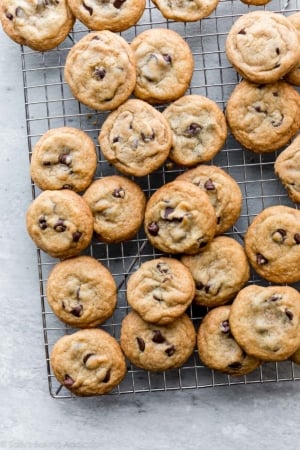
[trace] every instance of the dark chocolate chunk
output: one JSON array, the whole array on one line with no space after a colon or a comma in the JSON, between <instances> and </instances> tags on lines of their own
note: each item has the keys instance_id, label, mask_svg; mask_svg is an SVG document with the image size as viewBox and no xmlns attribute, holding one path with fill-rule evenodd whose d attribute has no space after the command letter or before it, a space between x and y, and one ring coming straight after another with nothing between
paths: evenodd
<instances>
[{"instance_id":1,"label":"dark chocolate chunk","mask_svg":"<svg viewBox=\"0 0 300 450\"><path fill-rule=\"evenodd\" d=\"M274 294L266 301L270 302L274 302L281 299L282 297L280 295Z\"/></svg>"},{"instance_id":2,"label":"dark chocolate chunk","mask_svg":"<svg viewBox=\"0 0 300 450\"><path fill-rule=\"evenodd\" d=\"M63 384L65 385L63 386L70 387L76 382L72 379L72 377L67 374L66 374L64 378Z\"/></svg>"},{"instance_id":3,"label":"dark chocolate chunk","mask_svg":"<svg viewBox=\"0 0 300 450\"><path fill-rule=\"evenodd\" d=\"M203 241L199 243L199 248L203 248L207 246L207 242Z\"/></svg>"},{"instance_id":4,"label":"dark chocolate chunk","mask_svg":"<svg viewBox=\"0 0 300 450\"><path fill-rule=\"evenodd\" d=\"M24 9L20 7L17 7L15 11L16 16L19 17L25 17L26 15Z\"/></svg>"},{"instance_id":5,"label":"dark chocolate chunk","mask_svg":"<svg viewBox=\"0 0 300 450\"><path fill-rule=\"evenodd\" d=\"M163 59L169 64L171 64L172 60L172 57L168 54L163 54Z\"/></svg>"},{"instance_id":6,"label":"dark chocolate chunk","mask_svg":"<svg viewBox=\"0 0 300 450\"><path fill-rule=\"evenodd\" d=\"M169 269L167 265L168 264L162 263L158 263L157 266L156 266L159 271L159 272L164 273L168 273Z\"/></svg>"},{"instance_id":7,"label":"dark chocolate chunk","mask_svg":"<svg viewBox=\"0 0 300 450\"><path fill-rule=\"evenodd\" d=\"M124 198L125 196L125 190L122 188L118 188L114 190L112 194L114 196L112 197L119 198Z\"/></svg>"},{"instance_id":8,"label":"dark chocolate chunk","mask_svg":"<svg viewBox=\"0 0 300 450\"><path fill-rule=\"evenodd\" d=\"M82 233L78 231L74 232L72 236L73 238L73 242L78 242L80 239L82 235Z\"/></svg>"},{"instance_id":9,"label":"dark chocolate chunk","mask_svg":"<svg viewBox=\"0 0 300 450\"><path fill-rule=\"evenodd\" d=\"M297 245L299 245L300 243L300 234L298 233L297 232L294 236L294 239Z\"/></svg>"},{"instance_id":10,"label":"dark chocolate chunk","mask_svg":"<svg viewBox=\"0 0 300 450\"><path fill-rule=\"evenodd\" d=\"M142 132L141 133L141 137L142 139L145 143L153 141L155 137L155 133L153 131L151 135L147 135Z\"/></svg>"},{"instance_id":11,"label":"dark chocolate chunk","mask_svg":"<svg viewBox=\"0 0 300 450\"><path fill-rule=\"evenodd\" d=\"M9 20L13 20L13 15L11 13L7 12L6 11L5 15Z\"/></svg>"},{"instance_id":12,"label":"dark chocolate chunk","mask_svg":"<svg viewBox=\"0 0 300 450\"><path fill-rule=\"evenodd\" d=\"M103 80L105 78L106 74L106 70L104 68L96 67L94 71L94 75L97 80L100 81L98 80ZM111 98L107 100L107 101L111 100Z\"/></svg>"},{"instance_id":13,"label":"dark chocolate chunk","mask_svg":"<svg viewBox=\"0 0 300 450\"><path fill-rule=\"evenodd\" d=\"M202 126L196 123L192 123L185 129L184 134L188 136L194 136L198 134L201 131L202 127Z\"/></svg>"},{"instance_id":14,"label":"dark chocolate chunk","mask_svg":"<svg viewBox=\"0 0 300 450\"><path fill-rule=\"evenodd\" d=\"M90 353L86 354L83 358L83 362L85 365L87 361L90 357L96 355L93 353Z\"/></svg>"},{"instance_id":15,"label":"dark chocolate chunk","mask_svg":"<svg viewBox=\"0 0 300 450\"><path fill-rule=\"evenodd\" d=\"M62 232L66 231L67 227L65 224L63 219L59 219L54 225L54 230L58 232Z\"/></svg>"},{"instance_id":16,"label":"dark chocolate chunk","mask_svg":"<svg viewBox=\"0 0 300 450\"><path fill-rule=\"evenodd\" d=\"M67 154L63 154L59 155L59 163L69 166L70 166L72 162L72 158L70 154L66 153Z\"/></svg>"},{"instance_id":17,"label":"dark chocolate chunk","mask_svg":"<svg viewBox=\"0 0 300 450\"><path fill-rule=\"evenodd\" d=\"M62 187L62 189L67 189L72 190L73 189L71 185L69 184L64 184Z\"/></svg>"},{"instance_id":18,"label":"dark chocolate chunk","mask_svg":"<svg viewBox=\"0 0 300 450\"><path fill-rule=\"evenodd\" d=\"M120 142L119 141L119 136L117 136L113 138L112 143Z\"/></svg>"},{"instance_id":19,"label":"dark chocolate chunk","mask_svg":"<svg viewBox=\"0 0 300 450\"><path fill-rule=\"evenodd\" d=\"M276 50L275 50L277 55L281 54L280 53L280 50L277 46Z\"/></svg>"},{"instance_id":20,"label":"dark chocolate chunk","mask_svg":"<svg viewBox=\"0 0 300 450\"><path fill-rule=\"evenodd\" d=\"M153 297L155 300L161 302L162 300L162 299L154 294Z\"/></svg>"},{"instance_id":21,"label":"dark chocolate chunk","mask_svg":"<svg viewBox=\"0 0 300 450\"><path fill-rule=\"evenodd\" d=\"M215 186L212 180L210 179L209 179L205 182L204 186L206 190L215 190Z\"/></svg>"},{"instance_id":22,"label":"dark chocolate chunk","mask_svg":"<svg viewBox=\"0 0 300 450\"><path fill-rule=\"evenodd\" d=\"M285 311L285 313L289 320L292 320L293 318L294 317L292 312L286 308Z\"/></svg>"},{"instance_id":23,"label":"dark chocolate chunk","mask_svg":"<svg viewBox=\"0 0 300 450\"><path fill-rule=\"evenodd\" d=\"M83 312L83 306L79 304L80 305L75 306L71 311L71 314L75 316L76 317L81 317L81 316Z\"/></svg>"},{"instance_id":24,"label":"dark chocolate chunk","mask_svg":"<svg viewBox=\"0 0 300 450\"><path fill-rule=\"evenodd\" d=\"M283 243L286 238L287 234L286 230L282 229L276 229L272 234L272 238L275 242L279 243Z\"/></svg>"},{"instance_id":25,"label":"dark chocolate chunk","mask_svg":"<svg viewBox=\"0 0 300 450\"><path fill-rule=\"evenodd\" d=\"M145 348L145 342L142 338L138 337L136 338L140 351L143 352L144 352Z\"/></svg>"},{"instance_id":26,"label":"dark chocolate chunk","mask_svg":"<svg viewBox=\"0 0 300 450\"><path fill-rule=\"evenodd\" d=\"M268 263L268 259L263 256L262 254L258 253L256 256L256 260L258 265L263 265Z\"/></svg>"},{"instance_id":27,"label":"dark chocolate chunk","mask_svg":"<svg viewBox=\"0 0 300 450\"><path fill-rule=\"evenodd\" d=\"M85 9L89 12L90 16L93 14L93 8L87 5L84 1L85 0L82 0L82 4Z\"/></svg>"},{"instance_id":28,"label":"dark chocolate chunk","mask_svg":"<svg viewBox=\"0 0 300 450\"><path fill-rule=\"evenodd\" d=\"M245 29L241 29L238 33L238 34L245 35L246 35L246 33Z\"/></svg>"},{"instance_id":29,"label":"dark chocolate chunk","mask_svg":"<svg viewBox=\"0 0 300 450\"><path fill-rule=\"evenodd\" d=\"M118 9L120 9L122 7L123 3L125 3L126 0L115 0L113 4L114 7Z\"/></svg>"},{"instance_id":30,"label":"dark chocolate chunk","mask_svg":"<svg viewBox=\"0 0 300 450\"><path fill-rule=\"evenodd\" d=\"M43 166L51 166L51 162L47 161L45 161L44 163L43 161Z\"/></svg>"},{"instance_id":31,"label":"dark chocolate chunk","mask_svg":"<svg viewBox=\"0 0 300 450\"><path fill-rule=\"evenodd\" d=\"M157 223L155 222L151 222L148 226L147 228L149 233L153 236L157 236L159 231L159 227Z\"/></svg>"},{"instance_id":32,"label":"dark chocolate chunk","mask_svg":"<svg viewBox=\"0 0 300 450\"><path fill-rule=\"evenodd\" d=\"M204 284L201 282L196 282L196 288L197 290L201 290L204 289Z\"/></svg>"},{"instance_id":33,"label":"dark chocolate chunk","mask_svg":"<svg viewBox=\"0 0 300 450\"><path fill-rule=\"evenodd\" d=\"M153 342L157 343L161 343L165 342L166 339L165 338L161 333L160 330L154 330L154 334L152 340Z\"/></svg>"},{"instance_id":34,"label":"dark chocolate chunk","mask_svg":"<svg viewBox=\"0 0 300 450\"><path fill-rule=\"evenodd\" d=\"M39 226L41 230L45 230L48 227L46 219L44 216L41 216L39 219Z\"/></svg>"},{"instance_id":35,"label":"dark chocolate chunk","mask_svg":"<svg viewBox=\"0 0 300 450\"><path fill-rule=\"evenodd\" d=\"M111 369L108 369L104 378L102 381L104 383L108 383L111 377Z\"/></svg>"},{"instance_id":36,"label":"dark chocolate chunk","mask_svg":"<svg viewBox=\"0 0 300 450\"><path fill-rule=\"evenodd\" d=\"M168 357L170 357L175 353L176 349L174 345L170 346L172 347L168 347L165 351L165 353L166 353Z\"/></svg>"},{"instance_id":37,"label":"dark chocolate chunk","mask_svg":"<svg viewBox=\"0 0 300 450\"><path fill-rule=\"evenodd\" d=\"M272 126L274 127L278 127L282 124L284 117L281 113L280 115L281 117L279 119L275 120L275 119L271 121Z\"/></svg>"},{"instance_id":38,"label":"dark chocolate chunk","mask_svg":"<svg viewBox=\"0 0 300 450\"><path fill-rule=\"evenodd\" d=\"M222 333L226 334L229 333L230 329L229 322L228 320L225 320L221 322L220 328L222 332Z\"/></svg>"}]
</instances>

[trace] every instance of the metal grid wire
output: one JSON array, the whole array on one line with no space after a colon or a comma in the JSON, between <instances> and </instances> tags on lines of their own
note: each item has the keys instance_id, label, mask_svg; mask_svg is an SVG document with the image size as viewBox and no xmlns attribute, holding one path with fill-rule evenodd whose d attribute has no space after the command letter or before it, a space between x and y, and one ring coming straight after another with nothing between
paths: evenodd
<instances>
[{"instance_id":1,"label":"metal grid wire","mask_svg":"<svg viewBox=\"0 0 300 450\"><path fill-rule=\"evenodd\" d=\"M250 7L237 0L221 0L217 8L209 17L193 23L182 23L166 20L151 2L147 0L145 12L137 25L120 34L129 42L138 34L149 28L161 27L175 30L186 40L192 50L195 63L194 74L187 94L203 95L213 100L224 110L227 100L239 78L227 60L225 53L225 39L230 28L237 17L254 9L265 9L290 14L298 11L298 0L274 0L264 7ZM29 159L35 142L49 129L62 126L78 127L88 133L96 143L101 126L108 113L99 113L89 109L75 100L64 80L63 72L66 56L71 47L89 31L77 21L72 32L58 48L44 53L36 52L21 46L21 54L28 140ZM235 225L227 234L242 243L244 234L253 217L268 206L282 204L294 207L281 184L275 176L273 166L277 153L259 155L245 150L229 135L224 148L210 163L220 166L237 180L243 195L242 213ZM136 368L128 362L128 374L112 394L193 389L212 386L300 380L300 368L289 361L277 363L266 363L249 375L241 377L233 377L210 370L203 366L196 351L182 368L161 373L152 373ZM128 276L143 262L160 255L148 242L142 230L129 242L108 245L94 240L86 253L98 259L112 272L118 287L118 304L114 315L101 327L119 339L121 321L128 311L126 299L126 284ZM69 398L74 396L58 383L51 370L49 356L53 345L59 337L75 331L57 319L48 305L45 293L48 273L57 262L38 249L37 253L40 289L42 320L48 379L50 394L57 398ZM135 179L148 197L160 186L173 179L183 170L167 161L159 170L145 177ZM97 146L98 156L97 178L116 173L102 156L99 146ZM206 309L192 305L188 311L197 329ZM253 273L249 283L268 284ZM32 183L33 199L39 194L38 188Z\"/></svg>"}]
</instances>

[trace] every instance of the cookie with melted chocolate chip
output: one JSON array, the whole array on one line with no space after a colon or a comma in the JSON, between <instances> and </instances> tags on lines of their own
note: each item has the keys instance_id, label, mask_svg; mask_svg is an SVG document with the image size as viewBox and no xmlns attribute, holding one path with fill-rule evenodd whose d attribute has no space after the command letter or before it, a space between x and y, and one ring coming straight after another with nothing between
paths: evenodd
<instances>
[{"instance_id":1,"label":"cookie with melted chocolate chip","mask_svg":"<svg viewBox=\"0 0 300 450\"><path fill-rule=\"evenodd\" d=\"M279 178L283 184L286 189L289 196L294 202L300 203L300 140L300 136L297 136L290 145L281 152L275 161L274 168L276 174Z\"/></svg>"},{"instance_id":2,"label":"cookie with melted chocolate chip","mask_svg":"<svg viewBox=\"0 0 300 450\"><path fill-rule=\"evenodd\" d=\"M65 78L75 98L89 107L98 110L109 110L114 109L128 99L134 89L136 81L136 74L134 56L129 44L120 36L108 30L92 32L81 39L73 46L67 56L64 72Z\"/></svg>"},{"instance_id":3,"label":"cookie with melted chocolate chip","mask_svg":"<svg viewBox=\"0 0 300 450\"><path fill-rule=\"evenodd\" d=\"M123 320L121 326L121 336L120 341L121 347L127 358L136 366L151 371L162 371L182 366L191 355L194 350L196 342L196 334L194 326L190 318L185 314L169 324L165 325L152 324L144 321L135 311L131 311Z\"/></svg>"},{"instance_id":4,"label":"cookie with melted chocolate chip","mask_svg":"<svg viewBox=\"0 0 300 450\"><path fill-rule=\"evenodd\" d=\"M130 306L146 321L163 325L171 322L183 314L191 303L194 297L195 289L194 281L189 269L177 260L173 258L167 258L161 257L161 258L148 261L142 264L129 278L127 282L127 299Z\"/></svg>"},{"instance_id":5,"label":"cookie with melted chocolate chip","mask_svg":"<svg viewBox=\"0 0 300 450\"><path fill-rule=\"evenodd\" d=\"M264 210L256 216L250 225L245 235L245 249L251 265L259 275L269 281L277 283L291 283L300 281L300 211L290 207L278 205L269 207Z\"/></svg>"},{"instance_id":6,"label":"cookie with melted chocolate chip","mask_svg":"<svg viewBox=\"0 0 300 450\"><path fill-rule=\"evenodd\" d=\"M60 262L54 266L48 278L46 287L47 299L50 306L55 314L64 322L74 327L83 328L92 328L104 322L112 315L116 305L116 284L109 270L98 261L90 256L78 256Z\"/></svg>"},{"instance_id":7,"label":"cookie with melted chocolate chip","mask_svg":"<svg viewBox=\"0 0 300 450\"><path fill-rule=\"evenodd\" d=\"M146 206L144 226L147 237L153 246L164 252L174 254L179 253L194 254L202 251L213 238L216 231L216 217L214 209L211 204L206 193L190 182L176 180L166 184L157 190L150 198Z\"/></svg>"},{"instance_id":8,"label":"cookie with melted chocolate chip","mask_svg":"<svg viewBox=\"0 0 300 450\"><path fill-rule=\"evenodd\" d=\"M209 311L205 316L200 325L197 335L197 346L200 359L209 368L223 372L231 375L238 376L246 375L256 369L260 364L260 360L256 357L247 355L234 338L231 332L229 322L229 317L231 306L220 306Z\"/></svg>"},{"instance_id":9,"label":"cookie with melted chocolate chip","mask_svg":"<svg viewBox=\"0 0 300 450\"><path fill-rule=\"evenodd\" d=\"M201 0L196 0L192 1L188 0L153 0L153 2L161 12L165 18L185 22L190 22L199 20L210 15L216 8L220 0L208 0L204 2Z\"/></svg>"},{"instance_id":10,"label":"cookie with melted chocolate chip","mask_svg":"<svg viewBox=\"0 0 300 450\"><path fill-rule=\"evenodd\" d=\"M97 158L95 145L90 137L84 132L78 129L67 127L62 127L49 130L38 140L33 149L30 166L31 176L34 182L40 189L45 190L70 189L76 192L83 192L91 183L96 170L97 162Z\"/></svg>"},{"instance_id":11,"label":"cookie with melted chocolate chip","mask_svg":"<svg viewBox=\"0 0 300 450\"><path fill-rule=\"evenodd\" d=\"M116 176L108 176L93 182L86 191L83 196L90 208L92 212L94 220L94 230L101 241L109 243L118 243L132 238L137 232L141 226L143 221L146 201L144 193L136 183L124 177L115 175Z\"/></svg>"},{"instance_id":12,"label":"cookie with melted chocolate chip","mask_svg":"<svg viewBox=\"0 0 300 450\"><path fill-rule=\"evenodd\" d=\"M105 331L100 329L85 329L76 332L70 335L66 335L61 338L55 343L51 353L50 360L51 366L55 376L60 383L74 394L80 396L88 396L105 394L113 390L122 380L126 373L126 366L124 356L116 339Z\"/></svg>"},{"instance_id":13,"label":"cookie with melted chocolate chip","mask_svg":"<svg viewBox=\"0 0 300 450\"><path fill-rule=\"evenodd\" d=\"M186 41L176 32L170 29L154 28L143 32L133 39L131 46L135 57L137 73L137 82L134 91L135 96L152 104L160 104L169 102L179 98L184 94L188 87L193 74L194 63L192 53L190 48Z\"/></svg>"},{"instance_id":14,"label":"cookie with melted chocolate chip","mask_svg":"<svg viewBox=\"0 0 300 450\"><path fill-rule=\"evenodd\" d=\"M26 217L27 230L31 238L38 247L50 255L57 258L65 258L77 255L82 251L90 244L93 233L93 217L89 206L81 196L70 190L46 190L41 193L31 204L27 210Z\"/></svg>"},{"instance_id":15,"label":"cookie with melted chocolate chip","mask_svg":"<svg viewBox=\"0 0 300 450\"><path fill-rule=\"evenodd\" d=\"M243 146L252 151L259 153L263 153L272 152L287 144L292 137L297 133L300 127L300 95L292 86L285 82L281 81L263 85L254 84L244 80L235 87L228 101L226 109L226 115L227 121L233 135Z\"/></svg>"},{"instance_id":16,"label":"cookie with melted chocolate chip","mask_svg":"<svg viewBox=\"0 0 300 450\"><path fill-rule=\"evenodd\" d=\"M255 285L251 285L241 290L233 302L229 316L229 320L230 330L238 344L243 348L246 353L262 360L269 361L277 361L289 358L300 347L300 294L296 289L286 286L272 286L264 287Z\"/></svg>"},{"instance_id":17,"label":"cookie with melted chocolate chip","mask_svg":"<svg viewBox=\"0 0 300 450\"><path fill-rule=\"evenodd\" d=\"M172 141L171 131L168 123L164 116L155 108L142 100L132 99L127 101L109 115L103 125L99 137L99 143L103 154L108 161L112 164L121 172L128 175L137 176L144 176L152 172L160 167L168 157Z\"/></svg>"},{"instance_id":18,"label":"cookie with melted chocolate chip","mask_svg":"<svg viewBox=\"0 0 300 450\"><path fill-rule=\"evenodd\" d=\"M300 49L298 38L297 31L290 20L282 14L262 10L250 12L239 17L234 23L228 34L226 41L226 54L228 59L236 70L245 78L255 83L272 83L278 80L291 70L298 62L300 58Z\"/></svg>"},{"instance_id":19,"label":"cookie with melted chocolate chip","mask_svg":"<svg viewBox=\"0 0 300 450\"><path fill-rule=\"evenodd\" d=\"M67 0L27 0L23 1L17 0L2 0L0 3L0 18L3 29L10 38L19 44L25 45L34 50L41 51L51 50L65 40L73 26L75 19L68 5Z\"/></svg>"},{"instance_id":20,"label":"cookie with melted chocolate chip","mask_svg":"<svg viewBox=\"0 0 300 450\"><path fill-rule=\"evenodd\" d=\"M285 76L285 80L292 84L297 85L295 86L300 86L300 56L297 63ZM298 12L288 16L288 20L293 24L296 29L299 38L300 40L300 12Z\"/></svg>"}]
</instances>

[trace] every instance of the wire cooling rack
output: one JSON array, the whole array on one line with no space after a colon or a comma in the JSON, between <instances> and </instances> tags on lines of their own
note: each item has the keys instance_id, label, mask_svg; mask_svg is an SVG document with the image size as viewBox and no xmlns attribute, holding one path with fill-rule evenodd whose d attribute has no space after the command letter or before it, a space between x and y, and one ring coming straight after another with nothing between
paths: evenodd
<instances>
[{"instance_id":1,"label":"wire cooling rack","mask_svg":"<svg viewBox=\"0 0 300 450\"><path fill-rule=\"evenodd\" d=\"M203 95L213 100L224 110L227 100L239 78L227 60L225 53L225 39L230 28L237 17L254 9L265 9L290 14L298 11L298 0L288 1L274 0L264 7L250 7L237 0L221 0L217 8L209 17L193 23L181 23L165 20L153 4L148 0L145 11L137 25L120 34L129 42L138 34L149 28L161 27L175 30L187 41L193 52L195 67L193 77L187 94ZM35 52L21 45L21 54L28 140L29 159L34 145L43 133L52 128L64 126L78 127L88 133L96 143L101 126L108 113L99 113L89 109L75 100L64 80L63 72L66 57L71 47L89 31L77 21L73 30L63 44L51 51L45 53ZM242 214L233 228L226 233L242 243L244 234L253 217L266 207L278 204L293 206L281 184L275 176L273 166L277 153L259 155L245 150L229 135L224 148L212 161L236 179L243 194ZM128 372L126 378L111 393L116 394L191 389L226 385L300 380L300 368L289 361L277 363L266 363L249 375L241 377L233 377L213 371L203 366L196 351L182 368L161 373L152 373L136 368L128 362ZM132 241L114 245L108 245L94 240L86 253L98 259L112 272L118 287L118 304L114 315L101 327L119 339L121 321L128 311L126 299L126 284L128 276L143 262L160 255L152 247L141 230ZM73 395L59 384L52 373L49 357L53 345L59 337L75 330L59 321L49 307L45 293L48 274L57 262L37 248L37 259L39 276L42 320L49 389L51 396L58 398L69 398ZM159 170L145 177L135 179L148 197L160 186L173 179L183 170L167 161ZM116 172L106 161L97 145L98 157L96 179ZM188 311L197 328L206 310L192 305ZM262 285L267 283L253 273L250 283L254 282ZM34 199L39 193L38 188L32 182L32 195Z\"/></svg>"}]
</instances>

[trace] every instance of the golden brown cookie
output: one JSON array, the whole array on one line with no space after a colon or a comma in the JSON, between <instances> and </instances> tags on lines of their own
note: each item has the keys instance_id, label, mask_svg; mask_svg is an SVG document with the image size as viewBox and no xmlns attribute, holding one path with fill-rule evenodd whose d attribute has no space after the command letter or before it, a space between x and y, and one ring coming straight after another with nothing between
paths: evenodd
<instances>
[{"instance_id":1,"label":"golden brown cookie","mask_svg":"<svg viewBox=\"0 0 300 450\"><path fill-rule=\"evenodd\" d=\"M300 86L300 56L297 63L285 76L286 81L297 86ZM288 20L293 24L296 29L298 35L299 41L300 39L300 12L298 12L289 16L288 15Z\"/></svg>"},{"instance_id":2,"label":"golden brown cookie","mask_svg":"<svg viewBox=\"0 0 300 450\"><path fill-rule=\"evenodd\" d=\"M210 15L216 8L220 0L204 0L206 1L198 0L191 1L189 0L152 0L153 2L161 12L165 18L174 20L178 21L187 22L197 21L201 19Z\"/></svg>"},{"instance_id":3,"label":"golden brown cookie","mask_svg":"<svg viewBox=\"0 0 300 450\"><path fill-rule=\"evenodd\" d=\"M276 174L279 178L287 190L289 197L295 202L300 203L300 136L298 135L293 141L286 149L281 152L275 161L274 168Z\"/></svg>"}]
</instances>

